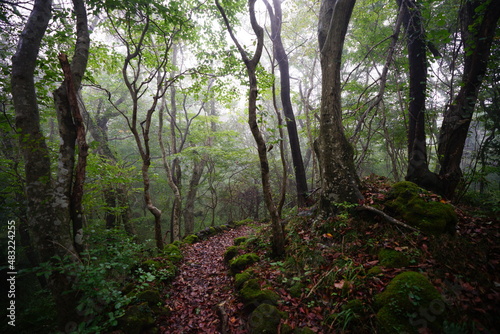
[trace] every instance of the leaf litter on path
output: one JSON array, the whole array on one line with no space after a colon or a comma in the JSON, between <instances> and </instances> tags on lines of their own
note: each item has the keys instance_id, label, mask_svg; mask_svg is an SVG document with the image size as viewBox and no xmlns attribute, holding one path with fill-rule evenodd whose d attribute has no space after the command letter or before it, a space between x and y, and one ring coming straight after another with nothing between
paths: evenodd
<instances>
[{"instance_id":1,"label":"leaf litter on path","mask_svg":"<svg viewBox=\"0 0 500 334\"><path fill-rule=\"evenodd\" d=\"M227 247L233 245L233 239L251 233L251 228L247 226L241 226L234 229L229 230L192 245L188 245L183 249L184 259L179 269L179 273L172 283L165 297L166 307L171 311L169 316L159 320L158 325L160 332L165 334L212 333L231 333L235 334L246 333L245 326L241 319L242 305L236 300L232 277L227 274L227 269L223 262L223 255Z\"/></svg>"}]
</instances>

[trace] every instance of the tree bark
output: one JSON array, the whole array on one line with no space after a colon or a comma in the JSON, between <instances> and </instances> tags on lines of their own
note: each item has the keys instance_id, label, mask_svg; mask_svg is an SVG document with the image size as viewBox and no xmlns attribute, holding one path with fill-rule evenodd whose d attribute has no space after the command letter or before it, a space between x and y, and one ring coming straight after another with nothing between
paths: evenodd
<instances>
[{"instance_id":1,"label":"tree bark","mask_svg":"<svg viewBox=\"0 0 500 334\"><path fill-rule=\"evenodd\" d=\"M290 78L288 56L284 48L281 37L282 17L281 0L273 0L273 7L265 0L268 12L271 19L271 31L272 29L271 39L273 43L274 56L278 63L280 72L281 100L287 128L291 153L295 176L298 206L303 208L306 204L308 189L306 175L301 150L296 123L290 96Z\"/></svg>"},{"instance_id":2,"label":"tree bark","mask_svg":"<svg viewBox=\"0 0 500 334\"><path fill-rule=\"evenodd\" d=\"M240 53L242 59L246 67L249 80L248 119L248 123L257 146L261 170L261 177L264 199L271 217L272 237L271 235L272 251L273 255L277 257L284 255L285 251L285 242L284 233L280 223L280 218L272 196L269 173L269 165L267 157L267 148L261 132L258 126L257 117L257 108L258 84L256 74L256 69L262 54L264 36L264 32L262 28L257 22L255 14L255 0L248 0L249 11L252 28L257 37L257 44L255 52L252 58L249 58L248 54L241 46L234 34L225 13L218 0L216 0L216 4L223 17L224 22L233 41Z\"/></svg>"},{"instance_id":3,"label":"tree bark","mask_svg":"<svg viewBox=\"0 0 500 334\"><path fill-rule=\"evenodd\" d=\"M41 42L51 17L52 0L36 0L32 11L21 35L16 52L12 61L12 76L11 81L14 106L16 114L16 125L19 135L20 150L25 162L27 209L28 213L27 218L30 235L37 250L40 262L55 262L55 255L61 259L68 258L72 261L78 261L78 257L70 234L71 228L69 224L69 204L66 197L60 197L67 190L65 189L53 188L50 155L40 127L40 116L34 82L34 73ZM78 322L80 318L76 311L78 296L73 287L73 278L66 274L53 272L48 279L48 286L55 300L61 329ZM82 1L74 0L74 6L77 13L77 42L75 52L75 59L79 58L78 53L82 52L82 46L88 45L88 40L80 40L80 34L85 27L82 21L85 15L85 9ZM78 86L86 66L73 69L77 86ZM66 174L72 175L73 169L65 169ZM59 161L60 167L65 168L63 164ZM70 146L75 143L65 143Z\"/></svg>"},{"instance_id":4,"label":"tree bark","mask_svg":"<svg viewBox=\"0 0 500 334\"><path fill-rule=\"evenodd\" d=\"M321 185L320 210L327 215L335 213L335 203L347 202L356 203L363 198L358 188L358 177L355 170L353 159L353 149L346 139L342 125L341 94L340 74L343 45L349 21L356 0L323 0L321 5L318 32L318 36L321 60L322 74L322 92L320 116L320 132L316 147L320 164L321 178Z\"/></svg>"},{"instance_id":5,"label":"tree bark","mask_svg":"<svg viewBox=\"0 0 500 334\"><path fill-rule=\"evenodd\" d=\"M500 1L494 0L472 0L464 2L460 12L461 31L465 54L461 88L451 104L446 109L438 141L438 155L440 166L439 177L442 183L442 195L449 199L453 199L457 187L462 178L462 172L460 166L464 148L480 87L482 83L486 72L492 44L500 15Z\"/></svg>"}]
</instances>

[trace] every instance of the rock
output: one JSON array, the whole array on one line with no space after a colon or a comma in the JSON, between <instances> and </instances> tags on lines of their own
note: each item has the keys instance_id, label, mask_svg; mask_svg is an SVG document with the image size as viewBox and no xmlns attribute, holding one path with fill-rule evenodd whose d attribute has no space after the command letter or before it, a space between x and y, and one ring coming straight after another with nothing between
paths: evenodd
<instances>
[{"instance_id":1,"label":"rock","mask_svg":"<svg viewBox=\"0 0 500 334\"><path fill-rule=\"evenodd\" d=\"M189 244L193 244L197 242L198 242L199 238L197 235L193 234L187 236L182 240L186 243Z\"/></svg>"},{"instance_id":2,"label":"rock","mask_svg":"<svg viewBox=\"0 0 500 334\"><path fill-rule=\"evenodd\" d=\"M237 246L231 246L227 247L225 252L224 255L224 263L228 264L232 259L239 255L239 250L240 252L241 248Z\"/></svg>"},{"instance_id":3,"label":"rock","mask_svg":"<svg viewBox=\"0 0 500 334\"><path fill-rule=\"evenodd\" d=\"M243 236L242 237L238 237L234 239L234 246L238 246L246 242L247 241L247 237Z\"/></svg>"},{"instance_id":4,"label":"rock","mask_svg":"<svg viewBox=\"0 0 500 334\"><path fill-rule=\"evenodd\" d=\"M445 232L454 233L458 218L453 208L450 204L433 200L427 191L408 181L395 183L387 196L386 206L403 219L410 225L415 227L425 232L438 235Z\"/></svg>"},{"instance_id":5,"label":"rock","mask_svg":"<svg viewBox=\"0 0 500 334\"><path fill-rule=\"evenodd\" d=\"M441 316L445 310L445 305L440 294L434 286L422 274L412 271L408 271L398 275L389 283L384 292L375 296L375 305L379 310L376 316L378 328L380 333L400 333L404 332L413 333L417 333L419 329L423 327L432 329L435 332L439 332L442 320Z\"/></svg>"},{"instance_id":6,"label":"rock","mask_svg":"<svg viewBox=\"0 0 500 334\"><path fill-rule=\"evenodd\" d=\"M253 271L249 270L247 270L237 274L235 276L235 287L238 291L239 290L243 287L244 283L253 278Z\"/></svg>"},{"instance_id":7,"label":"rock","mask_svg":"<svg viewBox=\"0 0 500 334\"><path fill-rule=\"evenodd\" d=\"M131 334L139 334L143 331L154 326L155 322L154 314L147 302L144 302L136 305L132 305L125 310L125 314L119 319L119 327L124 333Z\"/></svg>"},{"instance_id":8,"label":"rock","mask_svg":"<svg viewBox=\"0 0 500 334\"><path fill-rule=\"evenodd\" d=\"M258 279L248 279L243 285L240 291L239 290L239 295L244 303L246 309L252 309L262 304L276 305L279 299L279 295L275 292L271 290L267 289L262 290L259 283Z\"/></svg>"},{"instance_id":9,"label":"rock","mask_svg":"<svg viewBox=\"0 0 500 334\"><path fill-rule=\"evenodd\" d=\"M179 247L173 244L168 244L164 247L163 252L166 258L175 264L176 263L180 262L183 258L182 252L180 251Z\"/></svg>"},{"instance_id":10,"label":"rock","mask_svg":"<svg viewBox=\"0 0 500 334\"><path fill-rule=\"evenodd\" d=\"M381 249L378 254L378 257L381 265L388 268L399 268L409 266L410 262L409 258L403 253L395 250L389 249Z\"/></svg>"},{"instance_id":11,"label":"rock","mask_svg":"<svg viewBox=\"0 0 500 334\"><path fill-rule=\"evenodd\" d=\"M250 316L248 321L250 334L273 333L278 333L278 329L281 319L285 318L287 317L286 313L279 311L275 306L267 304L261 304L252 312Z\"/></svg>"},{"instance_id":12,"label":"rock","mask_svg":"<svg viewBox=\"0 0 500 334\"><path fill-rule=\"evenodd\" d=\"M252 264L257 262L260 260L258 255L254 253L247 253L249 254L244 254L236 257L229 262L229 267L232 273L234 274L238 273L242 271Z\"/></svg>"}]
</instances>

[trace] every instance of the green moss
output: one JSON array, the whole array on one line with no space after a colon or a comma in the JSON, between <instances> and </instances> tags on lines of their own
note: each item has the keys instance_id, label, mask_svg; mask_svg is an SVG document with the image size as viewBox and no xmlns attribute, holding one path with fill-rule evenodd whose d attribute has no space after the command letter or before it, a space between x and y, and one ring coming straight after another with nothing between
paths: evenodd
<instances>
[{"instance_id":1,"label":"green moss","mask_svg":"<svg viewBox=\"0 0 500 334\"><path fill-rule=\"evenodd\" d=\"M239 292L239 295L245 304L245 307L249 308L253 308L261 304L267 304L276 305L279 299L278 293L268 289L262 290L260 287L259 281L256 279L248 279L243 285L243 286Z\"/></svg>"},{"instance_id":2,"label":"green moss","mask_svg":"<svg viewBox=\"0 0 500 334\"><path fill-rule=\"evenodd\" d=\"M237 246L238 246L246 242L247 241L247 237L241 236L243 237L238 237L234 239L234 245Z\"/></svg>"},{"instance_id":3,"label":"green moss","mask_svg":"<svg viewBox=\"0 0 500 334\"><path fill-rule=\"evenodd\" d=\"M305 286L302 282L298 281L297 281L293 283L289 289L289 292L292 297L299 298L302 294L302 292L305 287Z\"/></svg>"},{"instance_id":4,"label":"green moss","mask_svg":"<svg viewBox=\"0 0 500 334\"><path fill-rule=\"evenodd\" d=\"M409 258L403 253L395 250L389 249L381 249L378 254L378 257L381 265L390 268L399 268L408 266L410 263Z\"/></svg>"},{"instance_id":5,"label":"green moss","mask_svg":"<svg viewBox=\"0 0 500 334\"><path fill-rule=\"evenodd\" d=\"M238 226L245 225L254 221L253 219L249 218L235 222L234 223L235 226Z\"/></svg>"},{"instance_id":6,"label":"green moss","mask_svg":"<svg viewBox=\"0 0 500 334\"><path fill-rule=\"evenodd\" d=\"M226 264L228 263L234 258L238 255L241 248L237 246L230 246L228 247L227 247L225 252L224 255L224 261Z\"/></svg>"},{"instance_id":7,"label":"green moss","mask_svg":"<svg viewBox=\"0 0 500 334\"><path fill-rule=\"evenodd\" d=\"M259 261L259 257L257 254L253 253L247 253L249 254L244 254L236 257L229 262L229 266L231 270L234 274L240 272L252 264Z\"/></svg>"},{"instance_id":8,"label":"green moss","mask_svg":"<svg viewBox=\"0 0 500 334\"><path fill-rule=\"evenodd\" d=\"M421 274L416 272L408 271L398 275L389 283L384 292L375 296L375 306L380 309L377 315L377 320L379 328L382 333L394 333L413 328L409 333L414 333L418 329L417 325L423 322L430 328L439 328L441 320L440 315L444 310L434 307L437 305L444 308L444 304L440 294L434 286Z\"/></svg>"},{"instance_id":9,"label":"green moss","mask_svg":"<svg viewBox=\"0 0 500 334\"><path fill-rule=\"evenodd\" d=\"M297 328L292 332L295 334L312 334L317 333L308 327L304 327L302 328Z\"/></svg>"},{"instance_id":10,"label":"green moss","mask_svg":"<svg viewBox=\"0 0 500 334\"><path fill-rule=\"evenodd\" d=\"M367 274L371 276L376 276L382 273L383 272L381 266L376 266L372 267L372 268L368 270Z\"/></svg>"},{"instance_id":11,"label":"green moss","mask_svg":"<svg viewBox=\"0 0 500 334\"><path fill-rule=\"evenodd\" d=\"M250 280L253 276L254 275L253 271L249 270L247 270L237 274L235 276L235 286L237 290L241 289L246 281Z\"/></svg>"},{"instance_id":12,"label":"green moss","mask_svg":"<svg viewBox=\"0 0 500 334\"><path fill-rule=\"evenodd\" d=\"M434 234L440 234L446 232L453 232L458 219L453 207L447 203L437 202L431 199L427 191L408 181L403 181L393 185L392 189L389 191L385 205L406 221L410 225L418 228L426 232Z\"/></svg>"},{"instance_id":13,"label":"green moss","mask_svg":"<svg viewBox=\"0 0 500 334\"><path fill-rule=\"evenodd\" d=\"M362 300L358 299L354 299L349 301L344 305L342 306L342 310L346 311L349 310L358 315L361 315L365 313L365 308L363 303Z\"/></svg>"},{"instance_id":14,"label":"green moss","mask_svg":"<svg viewBox=\"0 0 500 334\"><path fill-rule=\"evenodd\" d=\"M193 244L197 242L198 242L199 238L197 235L193 234L192 234L190 235L189 235L184 238L184 242L188 244Z\"/></svg>"},{"instance_id":15,"label":"green moss","mask_svg":"<svg viewBox=\"0 0 500 334\"><path fill-rule=\"evenodd\" d=\"M164 247L163 252L164 254L167 259L174 263L178 263L182 260L183 256L178 246L177 246L173 244L168 244Z\"/></svg>"},{"instance_id":16,"label":"green moss","mask_svg":"<svg viewBox=\"0 0 500 334\"><path fill-rule=\"evenodd\" d=\"M158 306L162 301L160 295L160 293L156 290L146 290L141 292L140 292L136 295L136 299L139 301L143 302L147 302L149 306Z\"/></svg>"},{"instance_id":17,"label":"green moss","mask_svg":"<svg viewBox=\"0 0 500 334\"><path fill-rule=\"evenodd\" d=\"M261 304L252 312L250 316L248 321L249 329L249 334L274 333L278 333L278 328L280 323L282 319L287 317L286 313L279 311L275 306L266 304Z\"/></svg>"},{"instance_id":18,"label":"green moss","mask_svg":"<svg viewBox=\"0 0 500 334\"><path fill-rule=\"evenodd\" d=\"M124 332L128 334L139 334L143 331L154 326L155 322L154 314L147 302L139 304L130 306L125 310L125 314L119 319L119 328Z\"/></svg>"}]
</instances>

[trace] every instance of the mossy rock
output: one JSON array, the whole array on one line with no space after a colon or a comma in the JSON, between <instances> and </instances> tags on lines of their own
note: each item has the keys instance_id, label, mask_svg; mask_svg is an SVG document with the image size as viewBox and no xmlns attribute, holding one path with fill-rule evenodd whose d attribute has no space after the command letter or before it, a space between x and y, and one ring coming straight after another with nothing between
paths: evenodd
<instances>
[{"instance_id":1,"label":"mossy rock","mask_svg":"<svg viewBox=\"0 0 500 334\"><path fill-rule=\"evenodd\" d=\"M180 251L179 247L173 244L168 244L164 247L163 252L164 254L167 258L169 260L173 263L177 263L181 261L183 258L182 252Z\"/></svg>"},{"instance_id":2,"label":"mossy rock","mask_svg":"<svg viewBox=\"0 0 500 334\"><path fill-rule=\"evenodd\" d=\"M129 306L125 311L124 315L118 319L118 327L124 332L128 334L140 334L145 330L154 326L155 322L154 314L147 302L145 302L138 304Z\"/></svg>"},{"instance_id":3,"label":"mossy rock","mask_svg":"<svg viewBox=\"0 0 500 334\"><path fill-rule=\"evenodd\" d=\"M279 311L275 306L267 304L261 304L253 311L249 317L248 321L249 329L249 333L252 334L270 333L271 334L278 333L279 323L280 325L281 320L287 317L286 313Z\"/></svg>"},{"instance_id":4,"label":"mossy rock","mask_svg":"<svg viewBox=\"0 0 500 334\"><path fill-rule=\"evenodd\" d=\"M426 199L427 191L408 181L395 183L387 196L386 206L393 211L403 219L410 225L415 227L425 232L438 235L447 232L453 233L458 219L453 207L449 204Z\"/></svg>"},{"instance_id":5,"label":"mossy rock","mask_svg":"<svg viewBox=\"0 0 500 334\"><path fill-rule=\"evenodd\" d=\"M248 279L243 285L239 292L239 295L244 303L246 309L252 309L256 307L261 304L265 304L276 305L279 299L279 295L275 292L271 290L267 289L262 290L259 283L258 279Z\"/></svg>"},{"instance_id":6,"label":"mossy rock","mask_svg":"<svg viewBox=\"0 0 500 334\"><path fill-rule=\"evenodd\" d=\"M304 327L302 328L298 328L294 329L293 333L296 334L312 334L317 333L308 327Z\"/></svg>"},{"instance_id":7,"label":"mossy rock","mask_svg":"<svg viewBox=\"0 0 500 334\"><path fill-rule=\"evenodd\" d=\"M252 270L246 270L241 273L236 274L235 277L235 288L238 290L240 290L243 286L245 282L253 278L254 274Z\"/></svg>"},{"instance_id":8,"label":"mossy rock","mask_svg":"<svg viewBox=\"0 0 500 334\"><path fill-rule=\"evenodd\" d=\"M367 271L367 275L371 276L375 276L379 275L383 273L382 268L381 266L374 266Z\"/></svg>"},{"instance_id":9,"label":"mossy rock","mask_svg":"<svg viewBox=\"0 0 500 334\"><path fill-rule=\"evenodd\" d=\"M234 239L233 244L234 242L234 246L238 246L246 242L247 241L247 237L243 236L242 237L238 237Z\"/></svg>"},{"instance_id":10,"label":"mossy rock","mask_svg":"<svg viewBox=\"0 0 500 334\"><path fill-rule=\"evenodd\" d=\"M254 220L250 218L248 218L246 219L234 222L234 226L240 226L248 224L254 222Z\"/></svg>"},{"instance_id":11,"label":"mossy rock","mask_svg":"<svg viewBox=\"0 0 500 334\"><path fill-rule=\"evenodd\" d=\"M241 249L241 247L237 246L231 246L227 247L223 257L224 261L224 263L228 264L232 259L239 255L239 253Z\"/></svg>"},{"instance_id":12,"label":"mossy rock","mask_svg":"<svg viewBox=\"0 0 500 334\"><path fill-rule=\"evenodd\" d=\"M434 286L421 274L416 272L408 271L398 275L389 283L384 292L375 296L375 305L379 310L377 314L377 323L381 333L400 333L404 331L411 333L416 333L419 327L424 325L428 328L438 330L441 325L442 320L441 316L444 311L445 305L440 294Z\"/></svg>"},{"instance_id":13,"label":"mossy rock","mask_svg":"<svg viewBox=\"0 0 500 334\"><path fill-rule=\"evenodd\" d=\"M231 271L231 272L235 274L240 272L247 268L249 266L259 261L259 257L257 254L253 253L247 253L249 254L244 254L236 257L229 262L229 267Z\"/></svg>"},{"instance_id":14,"label":"mossy rock","mask_svg":"<svg viewBox=\"0 0 500 334\"><path fill-rule=\"evenodd\" d=\"M146 290L140 292L136 294L136 299L141 302L147 302L149 306L158 306L162 301L160 295L160 293L156 290Z\"/></svg>"},{"instance_id":15,"label":"mossy rock","mask_svg":"<svg viewBox=\"0 0 500 334\"><path fill-rule=\"evenodd\" d=\"M193 244L199 241L199 237L197 235L193 234L187 236L182 240L186 243L189 244Z\"/></svg>"},{"instance_id":16,"label":"mossy rock","mask_svg":"<svg viewBox=\"0 0 500 334\"><path fill-rule=\"evenodd\" d=\"M410 261L406 254L392 249L381 249L378 254L378 257L381 265L388 268L399 268L408 266L410 263Z\"/></svg>"},{"instance_id":17,"label":"mossy rock","mask_svg":"<svg viewBox=\"0 0 500 334\"><path fill-rule=\"evenodd\" d=\"M139 264L134 266L132 270L133 273L142 272L153 272L161 268L162 264L161 262L155 260L149 259L148 259Z\"/></svg>"},{"instance_id":18,"label":"mossy rock","mask_svg":"<svg viewBox=\"0 0 500 334\"><path fill-rule=\"evenodd\" d=\"M302 295L303 289L304 291L305 286L302 282L298 281L295 281L290 287L288 290L291 296L297 298L298 298Z\"/></svg>"}]
</instances>

